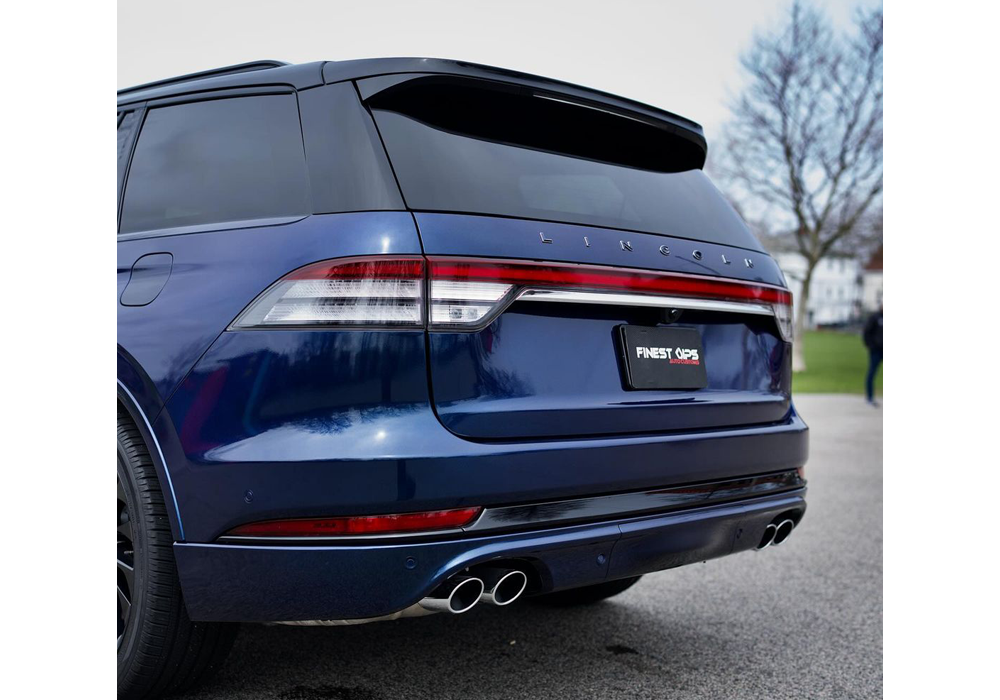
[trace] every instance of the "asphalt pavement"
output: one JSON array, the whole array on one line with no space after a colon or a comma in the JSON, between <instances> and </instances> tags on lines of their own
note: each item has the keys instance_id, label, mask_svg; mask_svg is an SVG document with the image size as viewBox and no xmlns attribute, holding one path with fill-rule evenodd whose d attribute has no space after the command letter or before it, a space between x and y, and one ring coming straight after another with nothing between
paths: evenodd
<instances>
[{"instance_id":1,"label":"asphalt pavement","mask_svg":"<svg viewBox=\"0 0 1000 700\"><path fill-rule=\"evenodd\" d=\"M187 697L202 699L330 700L556 698L866 698L882 696L882 411L867 406L861 397L803 395L795 403L811 429L811 456L805 473L809 481L808 510L803 523L781 547L742 554L646 576L629 591L605 603L578 609L551 609L524 601L503 609L481 607L462 616L441 615L345 628L244 626L225 667L211 683Z\"/></svg>"}]
</instances>

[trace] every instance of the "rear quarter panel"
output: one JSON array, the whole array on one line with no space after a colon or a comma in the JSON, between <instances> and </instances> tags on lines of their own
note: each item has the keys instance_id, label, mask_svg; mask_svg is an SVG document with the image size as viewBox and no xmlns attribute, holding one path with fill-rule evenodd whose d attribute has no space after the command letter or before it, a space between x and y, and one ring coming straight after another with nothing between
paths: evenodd
<instances>
[{"instance_id":1,"label":"rear quarter panel","mask_svg":"<svg viewBox=\"0 0 1000 700\"><path fill-rule=\"evenodd\" d=\"M118 306L118 381L128 391L120 399L129 406L138 425L148 421L153 431L146 440L162 449L168 467L161 466L160 480L178 485L178 505L171 518L175 537L183 540L184 498L175 472L183 470L184 458L178 433L163 408L189 371L246 305L275 280L297 267L322 259L371 254L418 254L422 251L411 214L403 212L372 212L348 214L313 215L284 225L119 240L118 247L117 287L119 300L129 280L134 261L151 253L170 253L173 257L172 273L160 294L146 306ZM231 414L242 415L234 406Z\"/></svg>"},{"instance_id":2,"label":"rear quarter panel","mask_svg":"<svg viewBox=\"0 0 1000 700\"><path fill-rule=\"evenodd\" d=\"M250 301L277 279L292 270L317 260L356 255L422 253L411 214L402 212L371 212L367 213L316 215L283 225L125 240L118 242L118 278L119 298L135 261L146 254L164 252L173 254L173 267L167 285L150 305L134 307L118 306L118 347L149 379L164 402L202 354Z\"/></svg>"}]
</instances>

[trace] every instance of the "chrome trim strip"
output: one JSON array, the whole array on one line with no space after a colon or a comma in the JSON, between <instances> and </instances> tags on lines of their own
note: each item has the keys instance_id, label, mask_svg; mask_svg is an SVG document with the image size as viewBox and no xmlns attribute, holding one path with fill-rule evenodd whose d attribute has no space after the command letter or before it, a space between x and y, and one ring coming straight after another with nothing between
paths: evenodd
<instances>
[{"instance_id":1,"label":"chrome trim strip","mask_svg":"<svg viewBox=\"0 0 1000 700\"><path fill-rule=\"evenodd\" d=\"M681 297L626 293L535 289L525 289L515 298L519 301L613 305L670 308L774 316L772 305L757 303Z\"/></svg>"},{"instance_id":2,"label":"chrome trim strip","mask_svg":"<svg viewBox=\"0 0 1000 700\"><path fill-rule=\"evenodd\" d=\"M168 467L161 448L154 431L149 421L138 402L126 386L118 379L118 385L125 393L128 397L136 411L142 418L156 449L158 456L163 467L163 471L166 476L168 486L174 505L174 510L177 520L179 534L181 542L185 539L181 516L177 499L170 475Z\"/></svg>"},{"instance_id":3,"label":"chrome trim strip","mask_svg":"<svg viewBox=\"0 0 1000 700\"><path fill-rule=\"evenodd\" d=\"M299 222L310 216L309 213L291 216L208 223L204 224L120 233L117 234L117 242L184 235L199 233L211 233L278 226Z\"/></svg>"},{"instance_id":4,"label":"chrome trim strip","mask_svg":"<svg viewBox=\"0 0 1000 700\"><path fill-rule=\"evenodd\" d=\"M462 529L471 533L543 524L547 525L562 524L574 521L618 518L679 509L750 497L757 497L805 486L804 480L794 470L772 475L692 486L668 488L652 491L636 492L552 502L493 508L486 508L476 522Z\"/></svg>"},{"instance_id":5,"label":"chrome trim strip","mask_svg":"<svg viewBox=\"0 0 1000 700\"><path fill-rule=\"evenodd\" d=\"M264 543L282 544L379 543L391 544L401 540L470 534L488 534L522 528L553 526L635 517L755 497L761 497L805 487L805 482L796 469L760 476L653 490L520 505L485 508L476 521L460 529L389 534L324 537L291 537L285 538L242 536L222 536L217 540L221 543L259 544Z\"/></svg>"}]
</instances>

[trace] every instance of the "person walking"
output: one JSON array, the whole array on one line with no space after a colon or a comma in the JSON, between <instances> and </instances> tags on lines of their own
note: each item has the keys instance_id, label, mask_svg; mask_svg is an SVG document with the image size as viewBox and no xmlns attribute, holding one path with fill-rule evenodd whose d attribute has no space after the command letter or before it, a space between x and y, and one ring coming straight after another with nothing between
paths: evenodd
<instances>
[{"instance_id":1,"label":"person walking","mask_svg":"<svg viewBox=\"0 0 1000 700\"><path fill-rule=\"evenodd\" d=\"M874 406L878 405L874 397L874 382L876 374L883 358L883 310L881 306L879 310L871 315L866 323L863 333L863 340L869 352L869 366L865 382L865 386L867 402Z\"/></svg>"}]
</instances>

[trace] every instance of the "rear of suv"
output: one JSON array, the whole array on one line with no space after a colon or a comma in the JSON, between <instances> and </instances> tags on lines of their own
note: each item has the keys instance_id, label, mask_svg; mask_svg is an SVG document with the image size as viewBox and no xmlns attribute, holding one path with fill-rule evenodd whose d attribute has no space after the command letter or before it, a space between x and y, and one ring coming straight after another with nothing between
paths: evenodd
<instances>
[{"instance_id":1,"label":"rear of suv","mask_svg":"<svg viewBox=\"0 0 1000 700\"><path fill-rule=\"evenodd\" d=\"M790 402L791 297L778 268L702 171L707 147L699 125L668 112L579 86L489 67L431 59L379 59L294 65L262 61L124 90L118 94L118 661L120 694L137 697L188 688L216 668L231 645L236 621L337 625L509 604L523 594L556 604L592 602L622 591L643 574L782 542L805 512L807 429Z\"/></svg>"}]
</instances>

